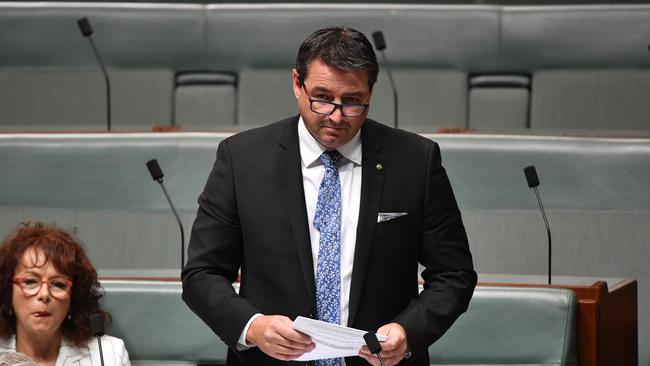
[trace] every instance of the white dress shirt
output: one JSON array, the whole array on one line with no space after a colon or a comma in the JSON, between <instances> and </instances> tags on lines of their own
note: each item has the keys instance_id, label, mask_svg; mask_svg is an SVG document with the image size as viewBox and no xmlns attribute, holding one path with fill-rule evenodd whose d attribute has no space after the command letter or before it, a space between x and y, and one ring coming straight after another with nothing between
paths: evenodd
<instances>
[{"instance_id":1,"label":"white dress shirt","mask_svg":"<svg viewBox=\"0 0 650 366\"><path fill-rule=\"evenodd\" d=\"M341 187L341 270L340 318L342 325L346 325L349 313L349 297L360 203L361 183L361 163L362 153L360 135L360 130L352 140L337 149L343 156L339 168L339 175ZM298 129L304 192L309 225L314 272L317 273L320 232L315 228L313 223L317 204L319 188L325 173L325 169L320 159L320 155L328 149L320 144L308 131L300 117Z\"/></svg>"},{"instance_id":2,"label":"white dress shirt","mask_svg":"<svg viewBox=\"0 0 650 366\"><path fill-rule=\"evenodd\" d=\"M360 130L348 143L336 149L343 155L339 168L339 175L341 187L341 270L340 319L342 325L347 325L349 313L349 299L353 266L359 212L362 174L361 164L362 158L362 146L360 136ZM308 131L301 116L298 123L299 148L301 159L301 167L304 191L309 227L314 273L316 275L318 258L320 233L313 225L320 185L325 173L325 169L320 159L320 155L328 149L317 141ZM239 349L243 350L252 346L245 342L246 334L253 320L263 314L256 314L247 323L239 339Z\"/></svg>"}]
</instances>

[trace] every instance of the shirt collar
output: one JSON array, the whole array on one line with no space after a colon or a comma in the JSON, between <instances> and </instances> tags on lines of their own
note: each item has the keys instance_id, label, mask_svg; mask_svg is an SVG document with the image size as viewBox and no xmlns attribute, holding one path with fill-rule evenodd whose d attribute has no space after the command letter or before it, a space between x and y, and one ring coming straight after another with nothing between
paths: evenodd
<instances>
[{"instance_id":1,"label":"shirt collar","mask_svg":"<svg viewBox=\"0 0 650 366\"><path fill-rule=\"evenodd\" d=\"M320 155L328 149L316 140L307 129L301 116L298 122L298 131L300 154L303 165L310 168L321 164ZM361 165L362 151L362 143L360 137L360 129L355 136L348 142L337 149L343 156L346 160L351 162L356 165Z\"/></svg>"}]
</instances>

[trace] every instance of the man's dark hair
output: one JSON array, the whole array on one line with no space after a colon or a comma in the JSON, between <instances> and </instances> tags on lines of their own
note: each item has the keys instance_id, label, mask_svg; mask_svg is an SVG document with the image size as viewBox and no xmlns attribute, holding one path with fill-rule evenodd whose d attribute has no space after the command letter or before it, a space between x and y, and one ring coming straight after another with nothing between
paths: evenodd
<instances>
[{"instance_id":1,"label":"man's dark hair","mask_svg":"<svg viewBox=\"0 0 650 366\"><path fill-rule=\"evenodd\" d=\"M354 29L346 27L331 27L318 30L311 34L300 46L296 60L295 68L298 72L301 85L303 85L308 73L308 67L312 61L319 60L329 66L344 71L365 70L368 74L368 83L371 91L377 79L378 71L378 65L375 53L371 44L364 34Z\"/></svg>"}]
</instances>

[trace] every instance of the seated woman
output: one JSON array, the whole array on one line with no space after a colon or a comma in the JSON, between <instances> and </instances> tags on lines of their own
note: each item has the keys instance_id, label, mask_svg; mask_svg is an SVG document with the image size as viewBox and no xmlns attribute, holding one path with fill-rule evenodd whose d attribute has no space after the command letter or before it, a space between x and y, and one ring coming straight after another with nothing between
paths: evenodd
<instances>
[{"instance_id":1,"label":"seated woman","mask_svg":"<svg viewBox=\"0 0 650 366\"><path fill-rule=\"evenodd\" d=\"M5 241L0 248L0 325L0 352L21 352L42 366L83 366L100 365L98 340L92 335L90 317L94 314L101 314L106 324L109 315L100 308L98 301L101 296L96 271L79 243L65 231L38 223L20 225ZM103 335L101 343L106 366L130 366L129 358L122 339Z\"/></svg>"}]
</instances>

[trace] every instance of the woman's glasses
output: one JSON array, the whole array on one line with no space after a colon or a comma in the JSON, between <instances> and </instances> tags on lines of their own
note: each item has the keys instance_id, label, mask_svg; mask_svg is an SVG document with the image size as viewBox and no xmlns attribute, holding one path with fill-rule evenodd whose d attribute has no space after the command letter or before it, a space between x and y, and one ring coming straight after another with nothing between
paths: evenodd
<instances>
[{"instance_id":1,"label":"woman's glasses","mask_svg":"<svg viewBox=\"0 0 650 366\"><path fill-rule=\"evenodd\" d=\"M21 288L25 296L29 297L34 296L41 290L43 284L47 284L50 295L55 298L60 299L64 299L69 296L72 288L73 282L63 277L55 277L47 279L43 279L34 275L28 274L26 275L18 276L14 277L13 282Z\"/></svg>"}]
</instances>

